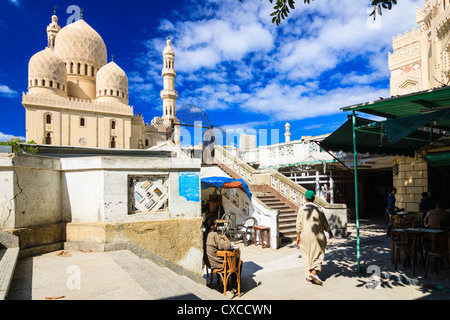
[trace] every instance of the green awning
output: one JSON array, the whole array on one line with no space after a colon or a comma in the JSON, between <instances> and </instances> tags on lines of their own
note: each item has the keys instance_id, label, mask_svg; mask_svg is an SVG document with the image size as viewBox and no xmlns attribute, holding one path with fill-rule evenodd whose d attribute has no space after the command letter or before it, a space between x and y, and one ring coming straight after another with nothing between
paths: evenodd
<instances>
[{"instance_id":1,"label":"green awning","mask_svg":"<svg viewBox=\"0 0 450 320\"><path fill-rule=\"evenodd\" d=\"M344 112L352 112L363 113L383 117L389 119L396 119L414 116L424 115L438 111L446 110L450 110L450 87L442 87L444 88L439 88L406 95L393 97L341 108ZM450 117L434 118L429 122L424 124L424 126L436 128L450 131Z\"/></svg>"},{"instance_id":2,"label":"green awning","mask_svg":"<svg viewBox=\"0 0 450 320\"><path fill-rule=\"evenodd\" d=\"M450 152L441 152L439 153L430 153L425 156L425 159L429 166L432 167L446 166L450 166Z\"/></svg>"},{"instance_id":3,"label":"green awning","mask_svg":"<svg viewBox=\"0 0 450 320\"><path fill-rule=\"evenodd\" d=\"M416 151L438 139L442 135L432 134L428 132L417 130L395 143L391 144L385 132L382 127L380 122L373 122L375 121L356 117L356 127L358 128L356 136L356 142L358 153L369 153L375 155L390 155L394 156L399 155L410 156L414 156ZM353 153L353 143L352 120L350 119L338 129L320 143L321 147L328 151Z\"/></svg>"}]
</instances>

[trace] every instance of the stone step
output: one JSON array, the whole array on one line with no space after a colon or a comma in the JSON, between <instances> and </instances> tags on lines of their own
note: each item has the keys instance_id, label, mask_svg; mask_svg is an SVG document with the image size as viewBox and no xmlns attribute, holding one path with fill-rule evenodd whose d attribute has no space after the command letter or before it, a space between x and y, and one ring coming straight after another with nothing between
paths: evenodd
<instances>
[{"instance_id":1,"label":"stone step","mask_svg":"<svg viewBox=\"0 0 450 320\"><path fill-rule=\"evenodd\" d=\"M282 224L283 226L288 225L295 225L296 221L296 217L292 217L294 218L279 218L279 223L280 227Z\"/></svg>"},{"instance_id":2,"label":"stone step","mask_svg":"<svg viewBox=\"0 0 450 320\"><path fill-rule=\"evenodd\" d=\"M156 300L162 299L167 300L217 300L228 299L216 290L209 289L205 284L200 284L184 276L182 276L167 268L160 267L155 263L147 259L142 259L132 253L124 254L127 251L109 252L116 263L132 277L134 281L140 285L146 292Z\"/></svg>"}]
</instances>

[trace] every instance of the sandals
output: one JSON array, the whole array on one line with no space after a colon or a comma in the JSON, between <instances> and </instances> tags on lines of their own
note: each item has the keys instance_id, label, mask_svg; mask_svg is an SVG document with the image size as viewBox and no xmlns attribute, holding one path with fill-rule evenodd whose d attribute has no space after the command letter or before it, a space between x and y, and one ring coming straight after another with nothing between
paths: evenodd
<instances>
[{"instance_id":1,"label":"sandals","mask_svg":"<svg viewBox=\"0 0 450 320\"><path fill-rule=\"evenodd\" d=\"M309 275L312 281L313 282L318 285L322 285L323 283L323 281L316 275L311 274Z\"/></svg>"}]
</instances>

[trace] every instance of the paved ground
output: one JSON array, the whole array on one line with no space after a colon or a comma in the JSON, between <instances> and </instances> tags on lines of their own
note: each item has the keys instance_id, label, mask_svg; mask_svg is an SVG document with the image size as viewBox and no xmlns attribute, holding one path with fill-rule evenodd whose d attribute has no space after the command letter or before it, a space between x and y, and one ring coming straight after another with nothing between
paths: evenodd
<instances>
[{"instance_id":1,"label":"paved ground","mask_svg":"<svg viewBox=\"0 0 450 320\"><path fill-rule=\"evenodd\" d=\"M242 258L244 262L242 280L245 291L240 298L234 296L233 301L256 300L377 300L450 299L450 272L448 266L441 267L439 276L430 271L428 279L423 279L423 267L418 267L417 276L412 276L409 267L395 273L390 258L390 240L385 234L385 227L382 220L361 221L361 270L366 271L369 266L377 266L384 276L389 275L391 279L381 279L376 289L370 288L369 273L357 273L356 252L356 234L353 223L349 224L349 238L330 241L323 270L320 276L324 282L324 286L308 285L304 283L303 265L299 249L293 244L283 246L278 250L265 249L251 245L245 248L241 242L236 243L242 250ZM215 284L212 290L203 285L197 284L166 269L160 268L150 261L141 259L128 251L120 251L103 253L74 251L58 252L19 260L8 298L10 300L43 300L47 299L68 300L164 300L172 299L181 300L217 300L233 297L229 291L224 298L221 288ZM404 279L417 281L415 285L409 283Z\"/></svg>"}]
</instances>

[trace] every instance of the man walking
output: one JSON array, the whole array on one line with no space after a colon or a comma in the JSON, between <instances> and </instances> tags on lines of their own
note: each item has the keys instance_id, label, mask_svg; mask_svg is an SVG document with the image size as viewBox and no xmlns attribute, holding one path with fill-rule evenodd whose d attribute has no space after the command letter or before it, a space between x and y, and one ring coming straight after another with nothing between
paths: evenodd
<instances>
[{"instance_id":1,"label":"man walking","mask_svg":"<svg viewBox=\"0 0 450 320\"><path fill-rule=\"evenodd\" d=\"M300 249L305 268L306 283L310 284L313 282L320 285L323 283L318 275L321 271L321 267L324 259L325 251L327 244L327 238L325 234L325 231L329 233L329 237L333 236L330 227L323 211L313 203L315 199L315 193L310 190L305 193L306 200L306 204L299 209L296 223L297 239L296 244Z\"/></svg>"}]
</instances>

